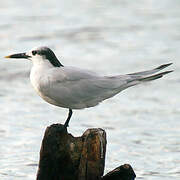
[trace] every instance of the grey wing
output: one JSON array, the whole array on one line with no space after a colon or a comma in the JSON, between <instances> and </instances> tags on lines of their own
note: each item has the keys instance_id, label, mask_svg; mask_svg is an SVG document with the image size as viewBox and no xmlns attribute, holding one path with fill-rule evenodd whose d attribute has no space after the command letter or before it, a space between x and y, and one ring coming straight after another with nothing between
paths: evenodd
<instances>
[{"instance_id":1,"label":"grey wing","mask_svg":"<svg viewBox=\"0 0 180 180\"><path fill-rule=\"evenodd\" d=\"M115 95L116 94L120 91L119 88L122 85L126 83L126 81L124 80L120 80L119 78L115 77L104 77L98 76L92 73L87 72L83 70L71 69L66 68L61 70L63 71L59 71L55 73L51 73L50 80L49 90L46 94L50 98L54 100L62 106L74 109L78 109L95 106L96 105L100 102Z\"/></svg>"},{"instance_id":2,"label":"grey wing","mask_svg":"<svg viewBox=\"0 0 180 180\"><path fill-rule=\"evenodd\" d=\"M50 73L50 79L48 96L60 104L60 106L74 109L78 109L95 106L96 105L104 100L113 96L125 89L132 86L145 82L154 80L160 78L164 75L173 71L166 71L161 73L155 74L157 72L171 64L165 64L155 69L131 74L114 76L99 76L92 72L88 72L86 71L73 68L66 68L62 69L57 72Z\"/></svg>"},{"instance_id":3,"label":"grey wing","mask_svg":"<svg viewBox=\"0 0 180 180\"><path fill-rule=\"evenodd\" d=\"M160 73L156 73L159 71L171 65L173 63L168 63L170 64L164 64L156 68L151 70L134 73L125 75L111 76L100 77L91 83L93 88L95 88L99 98L99 101L101 101L111 97L115 95L125 89L132 86L142 83L158 79L169 73L174 72L172 71L165 71Z\"/></svg>"}]
</instances>

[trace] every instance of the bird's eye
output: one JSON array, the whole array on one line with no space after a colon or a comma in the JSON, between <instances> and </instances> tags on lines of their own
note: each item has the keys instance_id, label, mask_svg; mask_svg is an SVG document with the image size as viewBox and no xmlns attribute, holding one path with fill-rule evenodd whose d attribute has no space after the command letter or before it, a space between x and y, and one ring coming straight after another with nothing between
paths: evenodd
<instances>
[{"instance_id":1,"label":"bird's eye","mask_svg":"<svg viewBox=\"0 0 180 180\"><path fill-rule=\"evenodd\" d=\"M33 50L32 52L33 53L31 54L35 56L37 53L37 51Z\"/></svg>"}]
</instances>

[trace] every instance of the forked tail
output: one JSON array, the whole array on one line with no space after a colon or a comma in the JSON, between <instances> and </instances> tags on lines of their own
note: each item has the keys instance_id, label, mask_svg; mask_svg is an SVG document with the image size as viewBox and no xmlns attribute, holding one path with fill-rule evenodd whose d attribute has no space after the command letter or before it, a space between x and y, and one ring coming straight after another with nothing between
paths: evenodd
<instances>
[{"instance_id":1,"label":"forked tail","mask_svg":"<svg viewBox=\"0 0 180 180\"><path fill-rule=\"evenodd\" d=\"M154 69L146 71L139 72L135 73L127 74L127 75L129 78L128 82L127 80L127 84L126 88L132 86L137 85L135 84L139 84L143 82L146 82L158 79L162 77L166 74L173 72L172 70L170 71L165 71L160 73L156 73L167 67L173 64L171 63L167 63L169 64L164 64Z\"/></svg>"}]
</instances>

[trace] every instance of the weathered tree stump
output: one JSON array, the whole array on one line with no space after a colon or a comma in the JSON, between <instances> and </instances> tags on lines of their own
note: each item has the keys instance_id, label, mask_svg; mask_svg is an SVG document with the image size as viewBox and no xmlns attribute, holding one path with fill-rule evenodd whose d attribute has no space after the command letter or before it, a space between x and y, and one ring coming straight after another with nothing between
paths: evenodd
<instances>
[{"instance_id":1,"label":"weathered tree stump","mask_svg":"<svg viewBox=\"0 0 180 180\"><path fill-rule=\"evenodd\" d=\"M37 180L117 180L132 180L135 178L135 174L133 170L130 165L124 165L119 167L107 174L108 175L103 176L104 170L105 161L106 143L106 134L104 130L99 128L95 129L90 129L86 130L84 134L80 137L74 137L70 134L69 134L62 124L54 124L46 128L44 137L42 143L40 153L39 168L37 174Z\"/></svg>"}]
</instances>

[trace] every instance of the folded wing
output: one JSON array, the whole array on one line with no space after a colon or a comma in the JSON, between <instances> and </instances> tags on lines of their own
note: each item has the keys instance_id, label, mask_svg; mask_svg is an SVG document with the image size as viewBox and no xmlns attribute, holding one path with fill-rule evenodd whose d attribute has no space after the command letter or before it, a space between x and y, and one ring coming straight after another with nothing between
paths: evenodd
<instances>
[{"instance_id":1,"label":"folded wing","mask_svg":"<svg viewBox=\"0 0 180 180\"><path fill-rule=\"evenodd\" d=\"M50 80L48 86L48 92L44 92L47 96L57 102L59 106L74 109L78 109L90 107L94 106L98 104L104 100L109 98L117 94L128 87L136 85L145 82L154 80L160 78L164 75L173 71L167 71L160 73L156 73L172 64L166 64L156 68L152 70L135 73L125 75L111 76L99 76L93 72L88 71L75 68L64 67L55 69L49 72L49 76Z\"/></svg>"}]
</instances>

